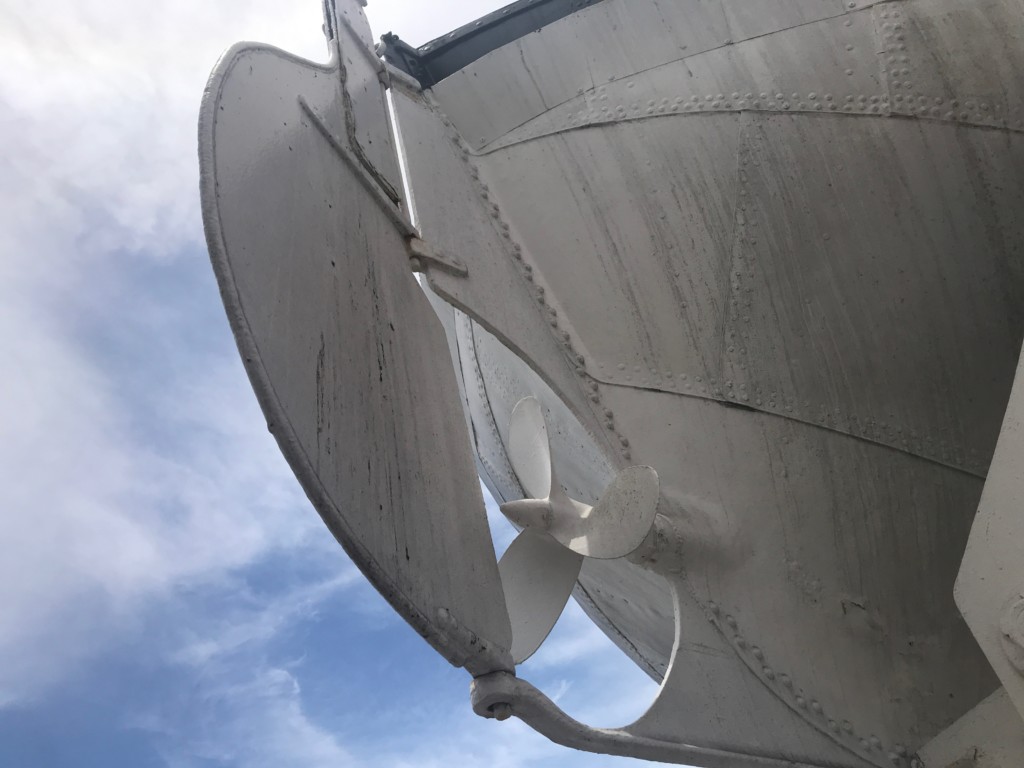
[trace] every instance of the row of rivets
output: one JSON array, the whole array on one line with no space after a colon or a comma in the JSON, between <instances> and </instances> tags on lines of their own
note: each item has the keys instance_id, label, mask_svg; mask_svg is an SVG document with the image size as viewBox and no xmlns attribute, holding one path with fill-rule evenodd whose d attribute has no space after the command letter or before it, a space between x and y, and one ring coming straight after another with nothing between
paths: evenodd
<instances>
[{"instance_id":1,"label":"row of rivets","mask_svg":"<svg viewBox=\"0 0 1024 768\"><path fill-rule=\"evenodd\" d=\"M1018 130L1024 130L1024 119L1014 119L1003 114L1003 105L976 98L959 99L922 94L914 81L915 67L908 47L902 14L899 9L883 6L878 15L879 30L886 48L882 72L892 93L893 111L902 115Z\"/></svg>"},{"instance_id":2,"label":"row of rivets","mask_svg":"<svg viewBox=\"0 0 1024 768\"><path fill-rule=\"evenodd\" d=\"M792 706L812 725L855 753L879 766L883 754L888 762L898 768L919 768L920 764L916 756L910 756L904 746L896 745L889 749L884 749L881 741L876 735L860 736L850 721L837 719L828 715L819 701L797 688L789 675L778 671L768 664L763 649L750 643L741 633L738 622L732 614L725 614L716 602L708 602L706 606L706 617L719 632L728 639L746 665L777 695Z\"/></svg>"},{"instance_id":3,"label":"row of rivets","mask_svg":"<svg viewBox=\"0 0 1024 768\"><path fill-rule=\"evenodd\" d=\"M811 100L809 93L805 101L746 100L713 102L691 100L642 108L634 104L628 111L620 105L615 112L581 112L570 115L564 124L552 126L505 141L500 140L488 148L488 152L506 148L520 143L573 129L595 126L610 125L671 113L722 113L748 110L770 112L810 112L854 114L870 116L889 116L897 112L902 116L924 118L1018 131L1024 131L1024 119L1003 117L1001 105L976 101L945 100L941 97L926 97L910 91L904 93L897 90L891 100L888 94L847 94L822 101Z\"/></svg>"},{"instance_id":4,"label":"row of rivets","mask_svg":"<svg viewBox=\"0 0 1024 768\"><path fill-rule=\"evenodd\" d=\"M975 450L969 450L966 456L963 449L904 428L894 423L847 413L832 404L815 403L787 395L768 385L754 385L751 394L742 385L737 389L729 379L723 388L715 388L715 397L747 403L752 395L754 406L828 429L853 435L919 455L963 465L968 462L975 469L981 462ZM764 136L755 125L744 132L739 160L739 181L740 203L737 207L735 230L732 293L730 301L732 328L728 333L730 361L738 368L737 374L754 379L763 380L763 376L754 372L747 350L755 341L749 327L753 311L752 298L758 287L753 281L757 259L759 212L749 201L760 198L759 191L750 185L754 167L759 166ZM826 232L821 236L824 243L832 238Z\"/></svg>"},{"instance_id":5,"label":"row of rivets","mask_svg":"<svg viewBox=\"0 0 1024 768\"><path fill-rule=\"evenodd\" d=\"M471 320L467 315L459 313L458 318L470 340L468 347L468 356L473 372L474 384L481 397L486 401L487 397L486 387L482 373L482 369L473 335L473 328ZM518 480L514 477L510 466L501 468L496 467L479 449L477 453L489 475L493 480L502 482L504 488L515 488L519 486ZM488 430L494 445L501 446L502 442L495 423L493 417L486 418Z\"/></svg>"},{"instance_id":6,"label":"row of rivets","mask_svg":"<svg viewBox=\"0 0 1024 768\"><path fill-rule=\"evenodd\" d=\"M743 126L740 143L738 181L739 200L734 215L734 231L728 311L731 329L744 328L728 332L727 359L741 371L745 371L748 365L747 344L750 340L750 333L745 328L750 323L753 296L756 258L756 251L750 246L756 244L759 221L751 201L751 181L752 166L757 167L760 163L758 150L762 132L755 126ZM731 379L726 378L724 387L719 387L713 378L712 383L716 397L736 398L737 393L742 402L748 402L751 395L745 388L737 391ZM778 401L777 393L771 392L766 398L763 391L756 387L753 391L754 405L761 407L767 398L769 409ZM790 404L784 402L783 409Z\"/></svg>"},{"instance_id":7,"label":"row of rivets","mask_svg":"<svg viewBox=\"0 0 1024 768\"><path fill-rule=\"evenodd\" d=\"M892 95L853 93L839 94L811 92L740 92L708 94L689 94L615 104L592 104L593 93L588 94L588 99L581 109L568 113L560 124L539 124L536 130L507 141L498 140L488 150L492 151L540 137L576 128L612 124L674 113L709 113L742 111L843 113L885 116L893 113L1024 131L1024 119L1011 119L1002 115L1002 105L978 100L945 100L941 97L929 97L916 93L916 85L909 78L911 73L905 43L900 42L889 50L883 75L887 77ZM854 74L854 69L846 69L848 75ZM606 96L595 100L607 100Z\"/></svg>"},{"instance_id":8,"label":"row of rivets","mask_svg":"<svg viewBox=\"0 0 1024 768\"><path fill-rule=\"evenodd\" d=\"M814 91L807 93L787 93L779 92L744 93L694 95L688 94L649 100L644 104L634 102L629 104L607 105L570 113L564 125L550 129L544 133L596 124L613 123L661 114L687 112L726 112L746 110L820 112L854 112L888 114L888 96L879 94L839 94L825 93L821 95Z\"/></svg>"},{"instance_id":9,"label":"row of rivets","mask_svg":"<svg viewBox=\"0 0 1024 768\"><path fill-rule=\"evenodd\" d=\"M974 98L960 101L920 95L914 74L901 12L885 3L875 11L877 32L884 40L883 74L891 94L847 94L792 91L777 88L772 91L734 90L730 92L687 94L642 100L629 99L629 93L609 94L605 85L586 91L580 91L576 101L583 108L567 107L571 110L558 125L538 121L537 130L509 141L499 140L492 144L491 150L570 129L626 121L671 113L700 112L727 112L741 110L814 112L834 112L883 115L897 114L1024 131L1024 118L1003 116L1003 105ZM864 63L857 59L843 70L848 77L855 74L855 67ZM847 53L856 52L856 47L852 40L843 46ZM628 81L627 90L635 89L636 81ZM843 23L847 28L853 25L849 19Z\"/></svg>"},{"instance_id":10,"label":"row of rivets","mask_svg":"<svg viewBox=\"0 0 1024 768\"><path fill-rule=\"evenodd\" d=\"M885 46L883 67L881 73L892 95L893 111L899 114L926 117L941 117L944 111L937 115L931 111L943 105L927 103L927 97L917 96L912 64L907 49L905 32L900 11L886 7L876 12L876 26L882 37ZM926 102L918 102L922 97Z\"/></svg>"},{"instance_id":11,"label":"row of rivets","mask_svg":"<svg viewBox=\"0 0 1024 768\"><path fill-rule=\"evenodd\" d=\"M916 93L912 81L892 81L893 95L852 93L834 95L829 93L817 99L817 92L788 94L776 93L746 94L734 100L722 94L698 96L688 95L636 103L581 110L569 114L561 124L549 125L506 141L499 140L487 148L488 152L506 148L516 144L569 130L594 126L610 125L658 116L669 116L673 114L722 113L745 111L808 113L836 113L880 116L900 115L1024 131L1024 119L1004 116L1002 105L976 100L947 100L942 97L929 97Z\"/></svg>"},{"instance_id":12,"label":"row of rivets","mask_svg":"<svg viewBox=\"0 0 1024 768\"><path fill-rule=\"evenodd\" d=\"M965 449L946 437L927 435L901 426L895 421L850 414L835 406L798 399L767 385L748 383L742 379L761 379L760 375L753 373L748 354L748 346L755 341L750 330L755 271L759 221L755 207L750 202L756 191L751 189L751 175L760 164L758 150L762 137L756 126L744 127L740 145L738 178L740 200L735 213L733 262L730 277L729 317L732 329L727 332L727 358L737 381L727 375L720 378L685 372L664 371L627 364L597 364L598 375L602 380L615 384L653 388L657 390L741 403L828 429L841 432L973 471L984 471L988 460L975 449Z\"/></svg>"},{"instance_id":13,"label":"row of rivets","mask_svg":"<svg viewBox=\"0 0 1024 768\"><path fill-rule=\"evenodd\" d=\"M614 412L603 406L598 383L588 375L584 357L575 350L570 332L560 328L557 309L548 305L545 287L537 283L533 267L524 257L523 248L513 237L509 223L502 217L500 206L493 200L488 187L480 178L479 170L473 161L469 150L455 127L443 113L431 105L449 132L450 138L468 168L479 195L487 207L491 217L496 221L499 233L508 246L514 262L518 265L521 275L530 286L535 300L546 317L554 335L563 348L569 361L588 393L588 397L613 440L617 441L620 454L625 461L630 461L632 456L628 439L619 433L615 425Z\"/></svg>"},{"instance_id":14,"label":"row of rivets","mask_svg":"<svg viewBox=\"0 0 1024 768\"><path fill-rule=\"evenodd\" d=\"M973 471L984 471L988 458L975 448L966 448L945 437L925 435L914 429L906 428L893 421L848 413L831 405L817 404L785 395L767 385L755 385L696 374L641 368L635 365L597 363L599 378L607 383L622 386L648 388L669 393L736 402L800 420L810 424L868 440L910 453ZM742 359L735 364L744 372L749 366L742 360L747 354L746 346L732 345L726 349Z\"/></svg>"}]
</instances>

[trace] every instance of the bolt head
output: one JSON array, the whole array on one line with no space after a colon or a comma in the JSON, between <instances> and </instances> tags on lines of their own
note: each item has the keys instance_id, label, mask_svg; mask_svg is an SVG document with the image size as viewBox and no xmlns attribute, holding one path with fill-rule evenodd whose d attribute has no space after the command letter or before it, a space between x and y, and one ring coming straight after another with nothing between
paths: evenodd
<instances>
[{"instance_id":1,"label":"bolt head","mask_svg":"<svg viewBox=\"0 0 1024 768\"><path fill-rule=\"evenodd\" d=\"M506 703L498 703L489 707L489 711L495 720L502 721L507 720L512 714L512 710L510 705Z\"/></svg>"}]
</instances>

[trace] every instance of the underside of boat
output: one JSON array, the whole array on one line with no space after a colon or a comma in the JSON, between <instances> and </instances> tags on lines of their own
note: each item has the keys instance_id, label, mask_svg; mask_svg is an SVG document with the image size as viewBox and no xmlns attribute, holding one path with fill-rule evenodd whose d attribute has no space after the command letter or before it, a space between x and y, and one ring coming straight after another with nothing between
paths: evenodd
<instances>
[{"instance_id":1,"label":"underside of boat","mask_svg":"<svg viewBox=\"0 0 1024 768\"><path fill-rule=\"evenodd\" d=\"M244 44L229 51L210 80L200 125L204 212L214 265L242 354L273 431L316 508L371 581L437 650L474 676L474 707L484 716L516 716L568 747L702 766L1016 768L1024 759L1020 708L1024 709L1024 539L1015 381L1024 325L1024 3L1011 0L523 0L416 49L390 34L375 48L358 1L326 3L332 62L316 66L270 48ZM592 620L662 687L648 713L624 729L596 731L572 720L515 674L518 635L546 633L570 590ZM476 472L522 530L524 565L496 564L475 480ZM596 519L607 512L621 522L598 531ZM638 499L653 486L649 515Z\"/></svg>"}]
</instances>

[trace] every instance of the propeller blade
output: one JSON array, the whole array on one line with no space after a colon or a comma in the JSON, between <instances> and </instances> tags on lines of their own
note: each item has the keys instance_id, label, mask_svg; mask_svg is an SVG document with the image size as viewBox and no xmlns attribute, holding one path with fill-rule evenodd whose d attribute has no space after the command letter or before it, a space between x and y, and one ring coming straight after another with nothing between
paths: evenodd
<instances>
[{"instance_id":1,"label":"propeller blade","mask_svg":"<svg viewBox=\"0 0 1024 768\"><path fill-rule=\"evenodd\" d=\"M512 629L512 658L519 665L533 654L549 634L566 605L579 574L583 559L582 555L568 549L544 533L527 527L512 543L499 562L498 566Z\"/></svg>"},{"instance_id":2,"label":"propeller blade","mask_svg":"<svg viewBox=\"0 0 1024 768\"><path fill-rule=\"evenodd\" d=\"M513 411L510 422L509 435L509 459L522 486L527 495L536 499L547 499L553 484L553 472L550 449L545 420L539 401L533 397L528 397L519 401Z\"/></svg>"},{"instance_id":3,"label":"propeller blade","mask_svg":"<svg viewBox=\"0 0 1024 768\"><path fill-rule=\"evenodd\" d=\"M626 556L641 544L653 525L660 493L660 482L656 471L648 466L631 466L619 472L593 509L573 500L578 515L556 515L548 531L555 540L578 554L599 559L611 559Z\"/></svg>"}]
</instances>

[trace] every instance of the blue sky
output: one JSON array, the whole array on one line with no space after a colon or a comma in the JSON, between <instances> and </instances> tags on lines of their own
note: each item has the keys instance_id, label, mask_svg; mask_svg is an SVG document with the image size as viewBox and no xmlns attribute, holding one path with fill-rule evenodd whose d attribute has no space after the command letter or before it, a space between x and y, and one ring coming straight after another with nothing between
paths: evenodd
<instances>
[{"instance_id":1,"label":"blue sky","mask_svg":"<svg viewBox=\"0 0 1024 768\"><path fill-rule=\"evenodd\" d=\"M261 40L322 61L319 0L187 0L161 5L116 0L40 3L0 0L0 346L6 374L0 380L6 407L0 456L0 763L5 768L169 768L405 766L619 766L633 761L569 753L513 721L498 723L477 718L468 707L468 676L437 657L362 579L313 512L269 437L234 348L205 251L197 200L196 112L205 79L220 52L237 39ZM572 606L543 648L521 671L576 717L603 727L628 723L653 699L656 687ZM418 44L497 7L502 3L371 0L368 12L378 35L390 29Z\"/></svg>"}]
</instances>

